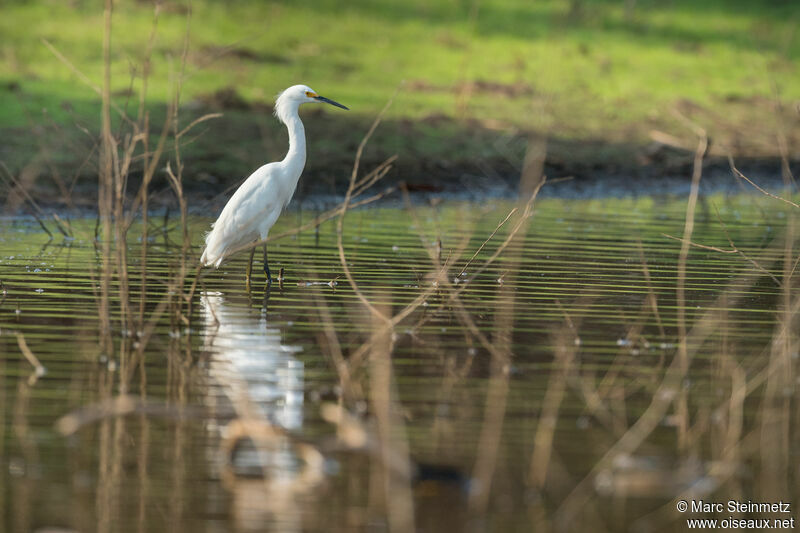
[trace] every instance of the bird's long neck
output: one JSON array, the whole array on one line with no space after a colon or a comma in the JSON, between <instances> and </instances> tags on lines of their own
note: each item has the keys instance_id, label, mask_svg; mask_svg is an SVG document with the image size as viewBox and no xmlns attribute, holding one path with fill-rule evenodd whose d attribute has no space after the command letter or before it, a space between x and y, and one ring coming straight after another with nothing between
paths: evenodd
<instances>
[{"instance_id":1,"label":"bird's long neck","mask_svg":"<svg viewBox=\"0 0 800 533\"><path fill-rule=\"evenodd\" d=\"M295 170L298 176L302 170L306 160L306 142L304 128L303 124L295 110L288 118L285 122L289 133L289 149L287 154L283 161L284 165Z\"/></svg>"}]
</instances>

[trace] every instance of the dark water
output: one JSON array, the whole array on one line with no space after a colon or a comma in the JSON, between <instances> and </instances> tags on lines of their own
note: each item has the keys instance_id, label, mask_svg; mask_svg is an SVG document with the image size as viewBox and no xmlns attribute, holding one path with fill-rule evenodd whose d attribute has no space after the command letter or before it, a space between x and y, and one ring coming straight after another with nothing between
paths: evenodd
<instances>
[{"instance_id":1,"label":"dark water","mask_svg":"<svg viewBox=\"0 0 800 533\"><path fill-rule=\"evenodd\" d=\"M102 246L94 244L94 220L72 221L74 239L49 239L34 221L5 220L0 227L0 277L4 291L0 308L0 501L5 531L31 531L53 527L77 531L407 531L412 515L417 530L685 530L686 519L716 516L674 510L678 500L792 502L791 513L719 514L715 517L792 518L798 498L797 341L797 235L793 207L764 197L719 195L699 202L692 241L731 252L692 248L685 265L684 304L680 308L679 242L663 235L683 236L685 200L544 200L499 257L475 275L506 238L516 219L511 217L460 275L462 269L513 206L507 203L443 205L411 213L391 208L351 211L344 226L344 248L353 277L376 310L391 318L419 299L418 305L391 329L367 309L348 282L339 259L334 222L269 245L272 272L285 268L285 280L266 293L261 276L248 292L244 280L246 252L192 285L205 219L191 219L194 248L184 258L178 224L152 218L144 269L139 225L131 228L126 256L128 289L115 275L104 298ZM274 231L292 228L310 215L287 212ZM47 370L37 380L24 345ZM436 260L446 264L446 277L436 282ZM109 316L110 335L104 335L102 316ZM679 349L682 330L687 332L686 351ZM187 281L178 285L183 257Z\"/></svg>"}]
</instances>

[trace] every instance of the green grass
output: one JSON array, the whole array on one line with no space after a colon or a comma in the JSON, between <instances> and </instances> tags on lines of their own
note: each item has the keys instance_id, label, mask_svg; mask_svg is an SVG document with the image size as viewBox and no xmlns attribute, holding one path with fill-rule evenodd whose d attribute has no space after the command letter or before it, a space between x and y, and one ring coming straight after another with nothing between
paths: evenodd
<instances>
[{"instance_id":1,"label":"green grass","mask_svg":"<svg viewBox=\"0 0 800 533\"><path fill-rule=\"evenodd\" d=\"M774 150L775 113L771 111L776 92L780 101L790 103L800 98L797 62L800 57L800 3L774 0L750 1L639 0L629 15L622 0L547 0L534 2L505 0L480 1L473 21L471 0L429 2L425 0L277 2L273 3L193 0L189 28L190 51L182 99L184 104L225 87L233 87L247 101L269 103L286 86L301 82L350 106L357 117L373 117L404 79L405 83L388 116L398 120L440 116L473 121L450 127L539 130L564 140L600 139L617 142L644 143L651 128L685 132L670 110L691 101L694 119L725 140L736 131L754 152ZM93 2L40 0L1 4L0 28L4 40L0 57L0 120L5 136L42 124L83 124L95 129L99 112L96 95L42 44L46 38L97 85L102 83L102 10ZM126 88L141 89L141 79L130 72L139 67L154 15L150 3L125 1L115 5L113 37L113 83L117 103L124 105ZM160 17L148 96L154 107L164 103L172 92L187 22L183 3L165 3ZM432 132L410 142L415 154L450 157L453 143L436 141ZM477 88L468 94L459 88L467 81L499 83L499 90ZM505 94L515 86L520 94Z\"/></svg>"}]
</instances>

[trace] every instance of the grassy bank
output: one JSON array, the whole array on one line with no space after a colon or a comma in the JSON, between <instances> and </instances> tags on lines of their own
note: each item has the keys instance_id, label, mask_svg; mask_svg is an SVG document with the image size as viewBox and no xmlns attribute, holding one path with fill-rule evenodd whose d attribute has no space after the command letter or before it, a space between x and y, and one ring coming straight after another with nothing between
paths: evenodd
<instances>
[{"instance_id":1,"label":"grassy bank","mask_svg":"<svg viewBox=\"0 0 800 533\"><path fill-rule=\"evenodd\" d=\"M653 137L694 148L694 136L683 117L704 127L712 139L712 153L769 158L795 155L800 85L796 62L800 56L800 4L774 1L608 1L554 0L531 3L502 0L486 2L361 2L268 3L195 1L190 5L168 2L161 5L147 91L154 132L175 84L188 23L188 61L182 84L182 118L186 122L208 110L221 110L225 116L201 129L185 151L187 183L220 190L265 160L281 156L286 140L269 114L273 95L286 86L300 81L352 107L351 113L306 112L311 150L308 170L324 188L352 161L354 148L372 117L404 80L404 84L367 158L398 153L401 172L432 174L443 180L466 173L508 176L518 172L531 131L549 138L548 160L566 174L671 162L650 145ZM102 80L102 10L90 2L39 1L3 4L0 31L4 37L0 68L0 158L18 175L27 169L44 186L54 172L79 181L92 176L92 162L79 169L91 150L99 122L98 96L45 44L49 43L97 86ZM134 109L142 89L142 58L153 24L153 5L148 2L120 2L115 5L111 55L113 98L120 107Z\"/></svg>"}]
</instances>

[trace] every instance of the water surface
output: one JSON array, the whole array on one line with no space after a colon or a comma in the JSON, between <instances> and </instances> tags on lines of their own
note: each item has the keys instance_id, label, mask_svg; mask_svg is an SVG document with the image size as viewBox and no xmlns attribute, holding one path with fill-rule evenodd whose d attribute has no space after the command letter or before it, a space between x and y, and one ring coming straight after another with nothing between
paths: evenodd
<instances>
[{"instance_id":1,"label":"water surface","mask_svg":"<svg viewBox=\"0 0 800 533\"><path fill-rule=\"evenodd\" d=\"M244 279L247 252L202 277L191 291L201 237L211 220L197 217L189 221L195 247L183 256L179 223L152 218L144 257L140 226L132 226L127 245L127 283L114 276L104 301L102 245L94 242L94 220L72 220L74 239L49 238L33 220L4 220L0 229L0 277L4 291L0 308L0 507L8 532L57 527L78 531L347 531L403 529L412 505L418 530L526 530L548 526L575 530L684 529L686 517L673 510L676 499L692 495L712 500L791 500L798 494L795 407L797 347L796 215L790 206L761 196L710 196L699 203L692 241L719 249L691 248L682 277L678 258L684 226L684 199L541 200L515 240L483 272L478 271L506 239L514 217L468 262L513 207L510 202L453 203L407 210L378 208L350 212L344 224L344 247L349 268L363 296L388 317L421 298L408 316L388 332L349 284L340 262L334 221L269 245L272 273L284 268L285 280L266 291L260 276L248 291ZM310 218L309 213L287 212L273 232L284 231ZM37 380L23 343L47 370ZM684 371L678 361L682 330L689 332ZM345 407L338 431L331 414L334 404ZM110 317L110 335L103 335L103 315ZM71 412L72 429L56 423ZM176 286L183 264L187 282Z\"/></svg>"}]
</instances>

